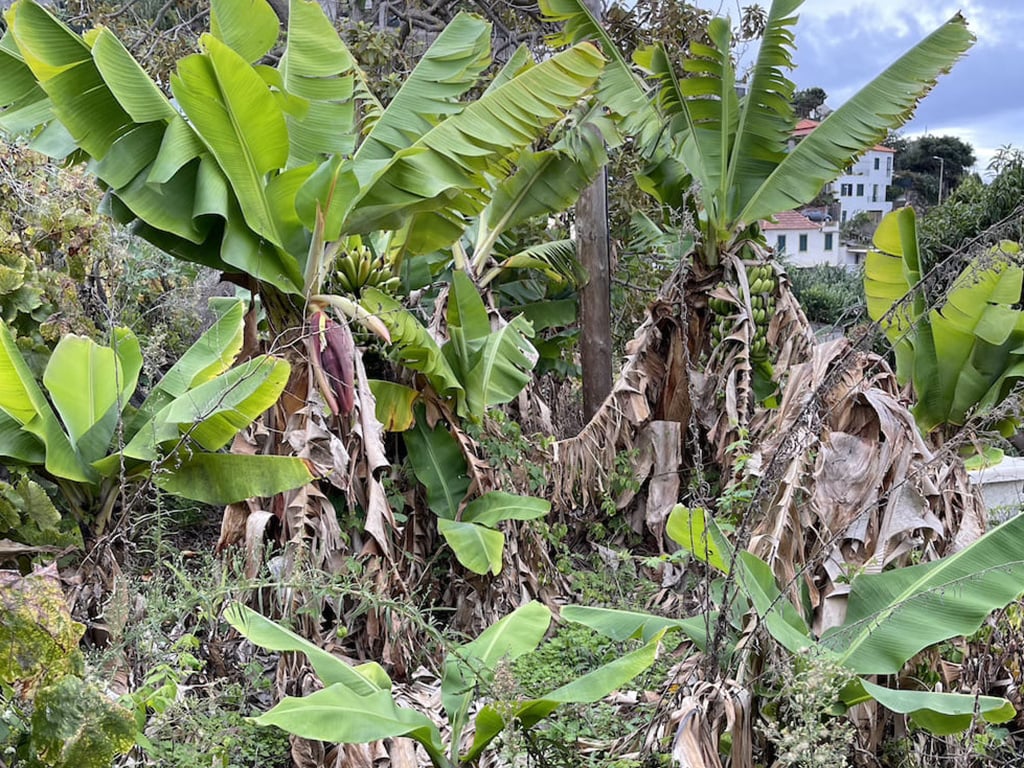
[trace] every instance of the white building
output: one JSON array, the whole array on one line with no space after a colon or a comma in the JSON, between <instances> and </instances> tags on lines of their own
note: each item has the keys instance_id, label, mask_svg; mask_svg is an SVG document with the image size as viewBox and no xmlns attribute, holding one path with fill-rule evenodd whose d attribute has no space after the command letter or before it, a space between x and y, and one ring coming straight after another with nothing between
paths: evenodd
<instances>
[{"instance_id":1,"label":"white building","mask_svg":"<svg viewBox=\"0 0 1024 768\"><path fill-rule=\"evenodd\" d=\"M841 265L846 263L840 248L838 223L831 221L814 222L802 214L792 211L778 213L772 221L762 222L761 226L768 243L779 257L784 257L793 265L803 267L822 264Z\"/></svg>"},{"instance_id":2,"label":"white building","mask_svg":"<svg viewBox=\"0 0 1024 768\"><path fill-rule=\"evenodd\" d=\"M892 210L892 203L886 200L886 190L892 183L895 150L877 144L868 151L842 175L833 182L826 186L825 191L833 194L839 205L838 216L832 215L841 225L861 212L867 213L871 221L877 224L885 214ZM804 119L798 123L793 133L795 142L806 136L818 126L818 122Z\"/></svg>"}]
</instances>

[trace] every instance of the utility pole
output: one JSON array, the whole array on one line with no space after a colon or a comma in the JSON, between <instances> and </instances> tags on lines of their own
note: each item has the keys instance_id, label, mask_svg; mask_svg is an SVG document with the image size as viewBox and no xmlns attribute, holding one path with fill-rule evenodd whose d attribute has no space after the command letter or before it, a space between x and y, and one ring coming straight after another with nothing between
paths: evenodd
<instances>
[{"instance_id":1,"label":"utility pole","mask_svg":"<svg viewBox=\"0 0 1024 768\"><path fill-rule=\"evenodd\" d=\"M943 192L944 168L944 158L939 156L932 156L932 159L938 160L940 163L940 171L938 193L938 203L940 206L942 202Z\"/></svg>"},{"instance_id":2,"label":"utility pole","mask_svg":"<svg viewBox=\"0 0 1024 768\"><path fill-rule=\"evenodd\" d=\"M612 383L610 265L607 201L607 172L603 167L596 179L584 191L577 202L575 220L577 244L580 261L589 278L580 293L580 352L582 371L583 405L584 420L589 422L611 390ZM599 22L603 17L602 0L585 0L586 6Z\"/></svg>"}]
</instances>

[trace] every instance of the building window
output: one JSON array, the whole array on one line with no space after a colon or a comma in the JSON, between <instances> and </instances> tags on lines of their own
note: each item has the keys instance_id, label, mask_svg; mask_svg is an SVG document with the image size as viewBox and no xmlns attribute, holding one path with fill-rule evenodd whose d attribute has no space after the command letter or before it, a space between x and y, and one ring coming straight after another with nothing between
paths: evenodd
<instances>
[{"instance_id":1,"label":"building window","mask_svg":"<svg viewBox=\"0 0 1024 768\"><path fill-rule=\"evenodd\" d=\"M875 184L872 187L872 202L879 202L879 185Z\"/></svg>"},{"instance_id":2,"label":"building window","mask_svg":"<svg viewBox=\"0 0 1024 768\"><path fill-rule=\"evenodd\" d=\"M841 184L840 191L840 196L844 197L848 197L852 196L853 192L853 184Z\"/></svg>"},{"instance_id":3,"label":"building window","mask_svg":"<svg viewBox=\"0 0 1024 768\"><path fill-rule=\"evenodd\" d=\"M806 252L808 248L808 235L804 234L799 234L799 252Z\"/></svg>"},{"instance_id":4,"label":"building window","mask_svg":"<svg viewBox=\"0 0 1024 768\"><path fill-rule=\"evenodd\" d=\"M874 159L874 170L880 170L880 158L876 157Z\"/></svg>"},{"instance_id":5,"label":"building window","mask_svg":"<svg viewBox=\"0 0 1024 768\"><path fill-rule=\"evenodd\" d=\"M841 213L841 223L845 223L847 220L847 212L844 208Z\"/></svg>"},{"instance_id":6,"label":"building window","mask_svg":"<svg viewBox=\"0 0 1024 768\"><path fill-rule=\"evenodd\" d=\"M824 233L824 250L829 251L833 250L833 233L829 232L830 233Z\"/></svg>"},{"instance_id":7,"label":"building window","mask_svg":"<svg viewBox=\"0 0 1024 768\"><path fill-rule=\"evenodd\" d=\"M864 197L864 184L856 184L856 197Z\"/></svg>"},{"instance_id":8,"label":"building window","mask_svg":"<svg viewBox=\"0 0 1024 768\"><path fill-rule=\"evenodd\" d=\"M892 173L892 164L893 160L891 156L887 156L886 161L886 174L889 175Z\"/></svg>"},{"instance_id":9,"label":"building window","mask_svg":"<svg viewBox=\"0 0 1024 768\"><path fill-rule=\"evenodd\" d=\"M786 235L778 235L776 239L776 244L775 251L777 255L784 254L786 247Z\"/></svg>"}]
</instances>

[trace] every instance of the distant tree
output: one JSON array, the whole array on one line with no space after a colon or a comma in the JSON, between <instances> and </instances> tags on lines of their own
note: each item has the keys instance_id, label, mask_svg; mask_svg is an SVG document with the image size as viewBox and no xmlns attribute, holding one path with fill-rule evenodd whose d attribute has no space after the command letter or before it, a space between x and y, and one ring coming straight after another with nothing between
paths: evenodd
<instances>
[{"instance_id":1,"label":"distant tree","mask_svg":"<svg viewBox=\"0 0 1024 768\"><path fill-rule=\"evenodd\" d=\"M801 90L795 92L792 99L792 106L797 117L803 119L820 117L818 113L819 108L824 105L827 98L827 93L821 88L817 86Z\"/></svg>"},{"instance_id":2,"label":"distant tree","mask_svg":"<svg viewBox=\"0 0 1024 768\"><path fill-rule=\"evenodd\" d=\"M976 159L972 145L955 136L934 136L928 135L910 140L898 139L892 148L896 149L894 185L903 189L910 201L936 204L939 200L939 185L941 179L943 200L965 179Z\"/></svg>"},{"instance_id":3,"label":"distant tree","mask_svg":"<svg viewBox=\"0 0 1024 768\"><path fill-rule=\"evenodd\" d=\"M920 220L919 233L922 256L929 267L952 254L964 250L970 243L973 247L982 248L1003 239L1018 241L1024 238L1024 151L1010 147L1002 147L987 168L994 176L987 185L975 174L970 174L940 205L933 208Z\"/></svg>"}]
</instances>

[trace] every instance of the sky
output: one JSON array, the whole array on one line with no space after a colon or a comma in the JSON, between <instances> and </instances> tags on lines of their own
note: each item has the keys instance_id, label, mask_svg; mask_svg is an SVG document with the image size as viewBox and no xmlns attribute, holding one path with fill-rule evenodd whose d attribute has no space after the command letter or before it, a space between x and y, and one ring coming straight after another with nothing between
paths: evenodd
<instances>
[{"instance_id":1,"label":"sky","mask_svg":"<svg viewBox=\"0 0 1024 768\"><path fill-rule=\"evenodd\" d=\"M795 71L790 75L799 89L820 86L829 94L827 105L834 109L959 10L965 16L978 41L919 105L913 118L902 131L909 139L922 135L955 135L972 145L978 159L975 168L982 176L995 150L1007 143L1024 150L1024 0L806 0L800 9L796 29ZM737 0L699 0L701 6L738 18ZM760 0L767 9L771 0ZM754 0L742 0L744 6Z\"/></svg>"}]
</instances>

